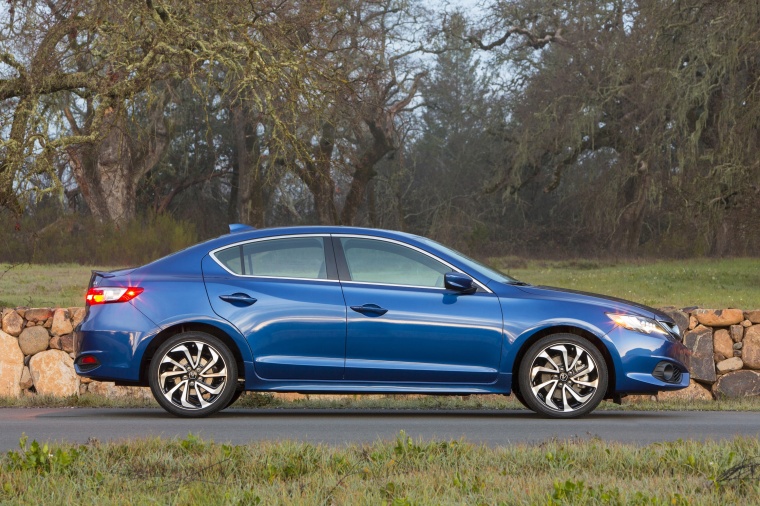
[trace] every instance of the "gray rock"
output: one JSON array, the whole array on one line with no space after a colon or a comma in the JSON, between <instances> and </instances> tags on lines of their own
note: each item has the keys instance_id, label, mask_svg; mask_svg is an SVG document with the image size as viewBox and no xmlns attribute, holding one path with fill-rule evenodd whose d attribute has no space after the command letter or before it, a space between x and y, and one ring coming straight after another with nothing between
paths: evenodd
<instances>
[{"instance_id":1,"label":"gray rock","mask_svg":"<svg viewBox=\"0 0 760 506\"><path fill-rule=\"evenodd\" d=\"M733 344L733 349L736 350L741 350L743 346L743 343L741 342L737 342Z\"/></svg>"},{"instance_id":2,"label":"gray rock","mask_svg":"<svg viewBox=\"0 0 760 506\"><path fill-rule=\"evenodd\" d=\"M681 338L683 338L684 333L688 330L689 326L689 315L685 312L671 306L668 307L660 308L660 310L672 318L677 324L681 331Z\"/></svg>"},{"instance_id":3,"label":"gray rock","mask_svg":"<svg viewBox=\"0 0 760 506\"><path fill-rule=\"evenodd\" d=\"M692 353L690 371L692 378L698 381L710 383L714 383L717 379L713 354L713 346L712 329L702 325L699 325L693 330L686 333L684 337L684 344Z\"/></svg>"},{"instance_id":4,"label":"gray rock","mask_svg":"<svg viewBox=\"0 0 760 506\"><path fill-rule=\"evenodd\" d=\"M21 333L18 339L20 348L24 354L30 356L43 351L47 349L49 344L50 336L45 328L40 326L26 327Z\"/></svg>"},{"instance_id":5,"label":"gray rock","mask_svg":"<svg viewBox=\"0 0 760 506\"><path fill-rule=\"evenodd\" d=\"M741 371L731 372L722 376L713 386L713 392L717 398L731 398L755 396L760 396L760 374L754 371L742 370Z\"/></svg>"}]
</instances>

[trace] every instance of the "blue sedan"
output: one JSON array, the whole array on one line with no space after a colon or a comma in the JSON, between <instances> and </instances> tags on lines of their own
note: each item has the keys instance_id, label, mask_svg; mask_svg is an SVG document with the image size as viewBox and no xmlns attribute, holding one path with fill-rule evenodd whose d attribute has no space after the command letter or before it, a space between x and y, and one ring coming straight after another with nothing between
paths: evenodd
<instances>
[{"instance_id":1,"label":"blue sedan","mask_svg":"<svg viewBox=\"0 0 760 506\"><path fill-rule=\"evenodd\" d=\"M531 285L517 281L432 240L400 232L346 227L307 227L260 229L232 224L230 233L134 269L93 273L87 293L87 315L75 332L76 370L82 376L123 385L149 385L158 403L172 415L203 417L230 406L243 391L359 394L513 394L528 408L547 417L570 418L588 414L604 399L683 388L689 385L688 350L680 343L681 331L669 316L646 306L602 296Z\"/></svg>"}]
</instances>

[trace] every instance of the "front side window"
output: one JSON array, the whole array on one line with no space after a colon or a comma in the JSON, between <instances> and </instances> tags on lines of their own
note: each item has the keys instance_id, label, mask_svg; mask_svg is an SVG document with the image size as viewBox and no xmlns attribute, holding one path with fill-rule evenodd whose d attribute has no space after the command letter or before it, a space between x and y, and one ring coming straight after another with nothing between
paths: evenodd
<instances>
[{"instance_id":1,"label":"front side window","mask_svg":"<svg viewBox=\"0 0 760 506\"><path fill-rule=\"evenodd\" d=\"M214 253L217 260L234 273L240 275L313 279L327 279L325 260L324 242L322 237L295 237L287 238L257 241L231 247Z\"/></svg>"},{"instance_id":2,"label":"front side window","mask_svg":"<svg viewBox=\"0 0 760 506\"><path fill-rule=\"evenodd\" d=\"M340 238L341 242L352 281L372 283L444 288L444 275L453 269L429 256L407 247L393 243L377 240L357 238Z\"/></svg>"}]
</instances>

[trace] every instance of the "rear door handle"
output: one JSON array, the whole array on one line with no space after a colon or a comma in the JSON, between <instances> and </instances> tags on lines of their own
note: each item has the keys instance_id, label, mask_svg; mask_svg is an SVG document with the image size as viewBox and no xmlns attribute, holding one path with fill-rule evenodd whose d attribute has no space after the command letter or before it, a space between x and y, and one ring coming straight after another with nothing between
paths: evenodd
<instances>
[{"instance_id":1,"label":"rear door handle","mask_svg":"<svg viewBox=\"0 0 760 506\"><path fill-rule=\"evenodd\" d=\"M243 306L249 306L257 302L257 299L243 293L234 293L236 294L224 295L220 295L219 298L224 301L230 303L234 305Z\"/></svg>"},{"instance_id":2,"label":"rear door handle","mask_svg":"<svg viewBox=\"0 0 760 506\"><path fill-rule=\"evenodd\" d=\"M370 316L380 316L385 314L388 310L379 306L375 304L365 304L360 306L350 306L351 310Z\"/></svg>"}]
</instances>

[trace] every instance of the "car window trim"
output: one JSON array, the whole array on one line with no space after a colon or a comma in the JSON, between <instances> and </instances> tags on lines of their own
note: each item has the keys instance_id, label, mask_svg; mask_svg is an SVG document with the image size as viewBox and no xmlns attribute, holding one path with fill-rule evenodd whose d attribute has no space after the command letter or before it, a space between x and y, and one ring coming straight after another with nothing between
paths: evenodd
<instances>
[{"instance_id":1,"label":"car window trim","mask_svg":"<svg viewBox=\"0 0 760 506\"><path fill-rule=\"evenodd\" d=\"M352 234L342 234L330 234L334 240L335 257L338 262L338 272L341 281L366 285L375 285L395 287L420 288L437 290L442 291L447 291L447 288L413 285L405 285L377 282L364 282L352 280L348 271L347 261L345 257L345 253L340 242L340 238L356 238L381 241L393 243L416 251L425 255L445 265L454 271L465 274L471 277L479 288L488 293L493 294L493 291L475 277L435 255L420 248L398 240L387 238L368 235Z\"/></svg>"},{"instance_id":2,"label":"car window trim","mask_svg":"<svg viewBox=\"0 0 760 506\"><path fill-rule=\"evenodd\" d=\"M330 282L339 283L337 268L331 273L330 256L334 267L336 262L330 234L316 234L296 234L272 236L246 240L233 243L211 250L208 254L218 265L228 273L236 277L245 278L276 279L288 280ZM318 237L323 239L323 253L325 258L327 278L310 278L245 274L236 273L223 264L216 256L216 252L236 247L240 248L242 253L242 246L253 243L271 240L298 238L304 237Z\"/></svg>"}]
</instances>

